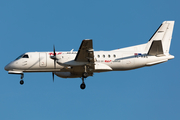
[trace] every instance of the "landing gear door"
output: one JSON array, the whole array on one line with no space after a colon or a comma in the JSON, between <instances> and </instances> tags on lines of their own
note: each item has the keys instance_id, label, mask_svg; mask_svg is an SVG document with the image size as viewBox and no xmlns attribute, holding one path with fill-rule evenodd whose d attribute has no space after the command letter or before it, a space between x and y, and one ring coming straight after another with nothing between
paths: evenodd
<instances>
[{"instance_id":1,"label":"landing gear door","mask_svg":"<svg viewBox=\"0 0 180 120\"><path fill-rule=\"evenodd\" d=\"M42 67L46 67L47 65L47 57L46 53L39 53L39 66Z\"/></svg>"}]
</instances>

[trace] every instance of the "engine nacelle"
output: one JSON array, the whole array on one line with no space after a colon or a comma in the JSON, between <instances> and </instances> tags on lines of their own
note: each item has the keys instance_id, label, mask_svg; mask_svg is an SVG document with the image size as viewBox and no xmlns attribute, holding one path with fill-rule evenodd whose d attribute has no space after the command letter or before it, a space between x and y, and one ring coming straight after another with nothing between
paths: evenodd
<instances>
[{"instance_id":1,"label":"engine nacelle","mask_svg":"<svg viewBox=\"0 0 180 120\"><path fill-rule=\"evenodd\" d=\"M55 72L53 73L59 77L64 78L75 78L82 77L82 75L78 74L73 74L70 72Z\"/></svg>"}]
</instances>

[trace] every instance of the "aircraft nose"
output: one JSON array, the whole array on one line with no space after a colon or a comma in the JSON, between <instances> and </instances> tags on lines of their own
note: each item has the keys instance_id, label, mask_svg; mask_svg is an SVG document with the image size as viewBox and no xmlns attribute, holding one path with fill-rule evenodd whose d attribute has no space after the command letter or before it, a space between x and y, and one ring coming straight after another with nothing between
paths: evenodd
<instances>
[{"instance_id":1,"label":"aircraft nose","mask_svg":"<svg viewBox=\"0 0 180 120\"><path fill-rule=\"evenodd\" d=\"M10 63L8 64L3 68L7 71L9 71L11 68L11 63Z\"/></svg>"},{"instance_id":2,"label":"aircraft nose","mask_svg":"<svg viewBox=\"0 0 180 120\"><path fill-rule=\"evenodd\" d=\"M8 71L10 67L9 68L9 64L7 65L3 68L7 71Z\"/></svg>"}]
</instances>

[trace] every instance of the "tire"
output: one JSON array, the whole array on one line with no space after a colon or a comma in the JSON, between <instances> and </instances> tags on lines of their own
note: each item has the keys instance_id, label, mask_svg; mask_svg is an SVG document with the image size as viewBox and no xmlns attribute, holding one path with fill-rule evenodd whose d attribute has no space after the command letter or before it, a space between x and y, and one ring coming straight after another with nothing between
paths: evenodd
<instances>
[{"instance_id":1,"label":"tire","mask_svg":"<svg viewBox=\"0 0 180 120\"><path fill-rule=\"evenodd\" d=\"M83 82L80 86L81 89L85 89L86 87L86 86Z\"/></svg>"},{"instance_id":2,"label":"tire","mask_svg":"<svg viewBox=\"0 0 180 120\"><path fill-rule=\"evenodd\" d=\"M21 79L20 84L23 85L24 83L23 79L22 81Z\"/></svg>"}]
</instances>

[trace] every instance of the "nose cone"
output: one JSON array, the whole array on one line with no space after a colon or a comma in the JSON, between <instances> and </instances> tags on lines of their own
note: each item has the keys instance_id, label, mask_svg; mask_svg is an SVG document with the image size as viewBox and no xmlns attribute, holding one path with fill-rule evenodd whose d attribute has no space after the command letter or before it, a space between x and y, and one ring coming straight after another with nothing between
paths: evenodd
<instances>
[{"instance_id":1,"label":"nose cone","mask_svg":"<svg viewBox=\"0 0 180 120\"><path fill-rule=\"evenodd\" d=\"M4 67L5 70L8 71L12 69L13 67L13 63L12 62L8 64Z\"/></svg>"},{"instance_id":2,"label":"nose cone","mask_svg":"<svg viewBox=\"0 0 180 120\"><path fill-rule=\"evenodd\" d=\"M3 68L7 71L9 71L9 67L10 69L9 65L10 64L7 65Z\"/></svg>"}]
</instances>

